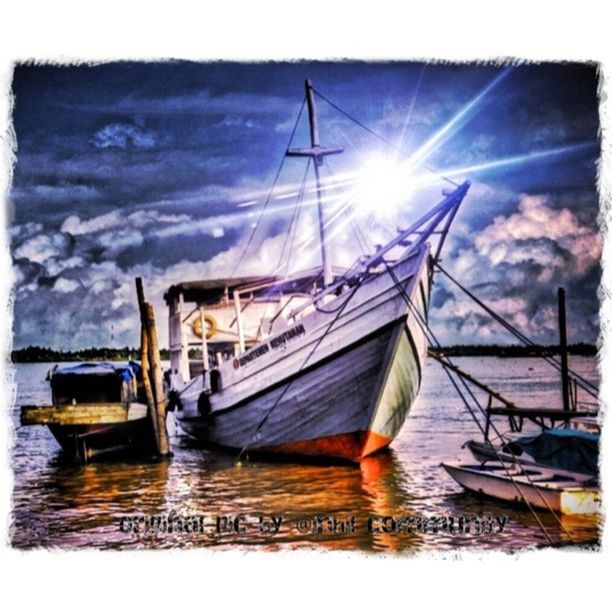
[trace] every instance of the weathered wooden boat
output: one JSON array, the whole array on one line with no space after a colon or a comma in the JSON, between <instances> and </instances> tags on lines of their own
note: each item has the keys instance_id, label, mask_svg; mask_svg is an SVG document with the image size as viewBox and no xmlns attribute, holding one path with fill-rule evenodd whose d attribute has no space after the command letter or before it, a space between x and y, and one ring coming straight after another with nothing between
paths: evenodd
<instances>
[{"instance_id":1,"label":"weathered wooden boat","mask_svg":"<svg viewBox=\"0 0 612 612\"><path fill-rule=\"evenodd\" d=\"M61 368L55 367L48 375L51 388L51 404L44 406L22 406L21 411L21 425L46 425L62 448L69 456L83 462L109 454L150 451L153 440L146 405L139 396L137 379L138 365L134 363L124 366L108 363L85 363Z\"/></svg>"},{"instance_id":2,"label":"weathered wooden boat","mask_svg":"<svg viewBox=\"0 0 612 612\"><path fill-rule=\"evenodd\" d=\"M287 155L307 158L314 169L322 267L293 275L216 279L181 283L170 287L165 296L169 309L171 403L177 407L177 421L186 432L209 444L251 453L258 452L331 457L357 461L388 446L399 432L420 387L427 345L424 327L427 317L434 266L439 257L449 228L469 188L469 181L443 194L443 199L384 245L379 245L374 254L364 254L348 269L333 268L327 234L333 222L325 216L325 185L319 180L319 169L327 155L342 153L342 149L320 147L312 84L306 81L306 97L309 114L311 147L287 150ZM190 350L200 350L199 364L190 358Z\"/></svg>"},{"instance_id":3,"label":"weathered wooden boat","mask_svg":"<svg viewBox=\"0 0 612 612\"><path fill-rule=\"evenodd\" d=\"M570 472L536 465L531 466L498 462L491 462L484 464L442 465L451 477L459 484L468 490L478 494L504 501L521 503L536 508L564 514L594 514L601 510L601 493L595 477L585 481L580 474L574 475Z\"/></svg>"}]
</instances>

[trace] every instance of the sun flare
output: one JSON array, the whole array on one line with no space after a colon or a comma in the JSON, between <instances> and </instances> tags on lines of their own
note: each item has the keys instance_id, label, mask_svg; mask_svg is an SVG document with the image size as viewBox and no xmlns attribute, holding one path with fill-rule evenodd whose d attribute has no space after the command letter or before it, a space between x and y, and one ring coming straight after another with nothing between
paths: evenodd
<instances>
[{"instance_id":1,"label":"sun flare","mask_svg":"<svg viewBox=\"0 0 612 612\"><path fill-rule=\"evenodd\" d=\"M412 192L410 177L406 164L400 164L392 160L381 157L375 157L365 162L357 173L352 191L357 211L367 214L375 212L379 214L387 215L393 213L399 205L406 201Z\"/></svg>"}]
</instances>

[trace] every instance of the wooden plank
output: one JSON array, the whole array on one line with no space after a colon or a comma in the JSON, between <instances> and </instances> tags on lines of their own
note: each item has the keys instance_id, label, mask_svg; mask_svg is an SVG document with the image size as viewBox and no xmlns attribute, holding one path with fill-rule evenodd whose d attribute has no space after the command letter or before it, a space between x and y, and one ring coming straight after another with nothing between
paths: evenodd
<instances>
[{"instance_id":1,"label":"wooden plank","mask_svg":"<svg viewBox=\"0 0 612 612\"><path fill-rule=\"evenodd\" d=\"M84 403L75 405L41 406L26 405L21 408L21 425L87 425L121 423L144 417L146 413L146 408L143 404L111 403L103 403L89 404Z\"/></svg>"}]
</instances>

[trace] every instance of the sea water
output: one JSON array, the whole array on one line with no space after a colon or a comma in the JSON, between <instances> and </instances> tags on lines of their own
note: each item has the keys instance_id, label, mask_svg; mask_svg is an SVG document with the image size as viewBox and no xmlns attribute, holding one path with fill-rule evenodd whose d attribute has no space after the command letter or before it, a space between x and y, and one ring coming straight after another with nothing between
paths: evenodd
<instances>
[{"instance_id":1,"label":"sea water","mask_svg":"<svg viewBox=\"0 0 612 612\"><path fill-rule=\"evenodd\" d=\"M240 459L234 453L208 450L179 430L171 413L169 421L173 458L163 461L117 461L80 466L69 463L46 426L19 426L19 405L50 402L46 373L52 364L14 364L17 397L11 412L13 446L10 452L14 479L10 538L16 548L114 549L169 548L251 549L272 551L298 549L412 553L472 549L508 551L534 547L569 544L597 547L602 519L598 516L556 516L540 510L536 515L518 505L482 498L463 490L446 474L440 463L473 461L463 443L483 436L439 364L431 359L427 360L421 392L400 433L389 449L356 465ZM453 361L520 406L552 408L561 406L559 373L539 358L462 358ZM598 383L598 367L595 358L570 357L570 366L591 382ZM494 420L500 433L509 430L505 417ZM486 395L476 394L481 407L486 405Z\"/></svg>"}]
</instances>

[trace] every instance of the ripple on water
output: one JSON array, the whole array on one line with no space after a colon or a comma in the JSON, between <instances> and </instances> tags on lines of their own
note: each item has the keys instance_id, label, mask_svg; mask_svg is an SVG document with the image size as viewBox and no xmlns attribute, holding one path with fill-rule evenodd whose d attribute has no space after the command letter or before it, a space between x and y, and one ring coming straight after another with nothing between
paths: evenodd
<instances>
[{"instance_id":1,"label":"ripple on water","mask_svg":"<svg viewBox=\"0 0 612 612\"><path fill-rule=\"evenodd\" d=\"M12 545L19 548L45 547L119 549L195 547L262 549L271 551L293 549L382 551L407 553L437 550L484 549L512 550L549 544L533 514L517 506L479 498L465 492L440 468L440 462L467 459L462 443L480 434L470 417L464 412L445 375L434 363L426 367L423 389L403 429L388 452L366 460L360 466L303 464L288 462L237 462L234 455L206 450L171 426L172 461L152 463L131 461L91 464L81 468L66 463L48 429L41 427L18 427L19 404L48 402L48 391L44 376L50 364L17 364L15 374L18 390L17 403L11 413L16 429L12 460L15 477L13 497ZM456 361L489 382L495 380L521 405L559 405L556 375L535 359L463 359ZM507 520L502 532L478 534L473 526L469 533L401 533L370 532L366 526L370 517L437 517L472 518L483 515ZM165 516L173 511L181 516L204 516L204 531L192 533L123 533L120 528L120 518L138 515ZM553 543L597 543L601 517L562 517L560 522L546 513L538 514ZM298 521L318 515L335 515L338 522L355 515L355 533L304 533L298 529ZM246 515L246 529L243 533L216 533L216 517ZM260 534L259 519L273 514L284 517L278 535ZM596 360L575 357L571 365L588 378L597 379Z\"/></svg>"}]
</instances>

